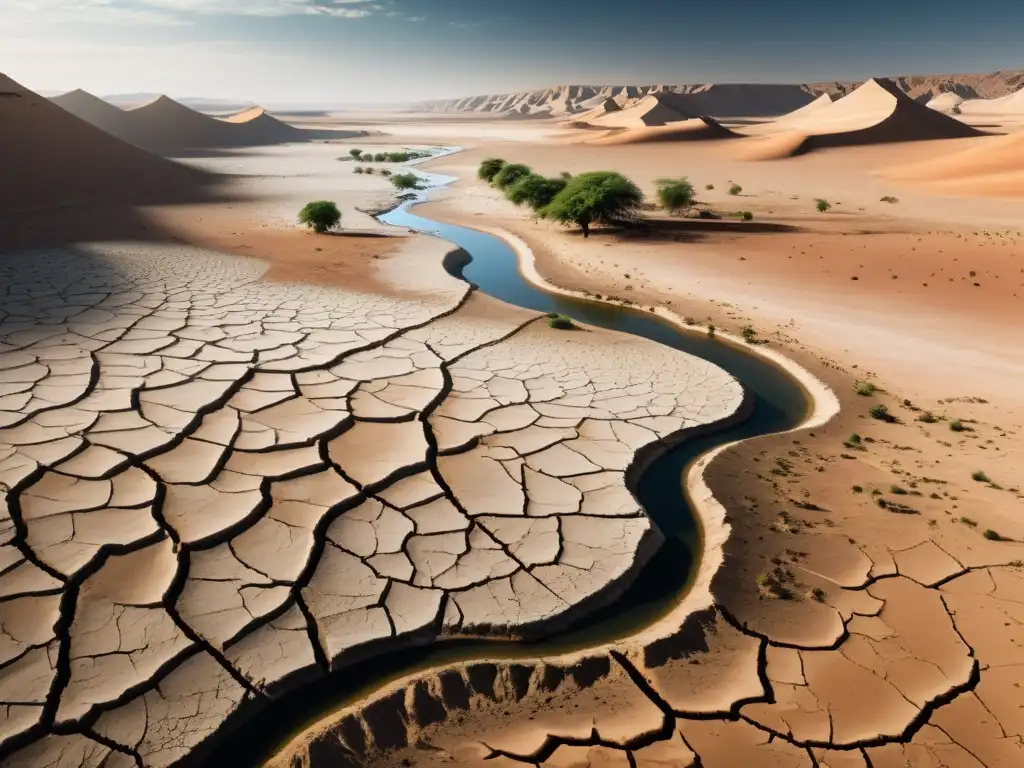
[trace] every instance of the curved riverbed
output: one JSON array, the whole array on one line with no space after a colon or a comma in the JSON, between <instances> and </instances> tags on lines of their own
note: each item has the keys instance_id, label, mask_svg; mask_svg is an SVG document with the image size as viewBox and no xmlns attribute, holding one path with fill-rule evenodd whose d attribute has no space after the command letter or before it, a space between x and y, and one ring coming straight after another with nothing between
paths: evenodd
<instances>
[{"instance_id":1,"label":"curved riverbed","mask_svg":"<svg viewBox=\"0 0 1024 768\"><path fill-rule=\"evenodd\" d=\"M475 659L505 659L550 656L604 644L635 633L669 612L685 594L701 555L700 529L684 491L683 477L687 468L695 459L726 443L792 429L804 421L812 405L806 392L787 372L742 346L711 338L701 332L688 332L639 308L625 307L550 293L533 285L522 276L514 250L500 238L474 230L420 218L410 210L425 198L426 192L379 217L384 223L436 235L462 248L472 258L449 271L477 285L480 291L508 303L540 312L558 312L586 324L641 336L711 362L728 371L745 386L752 408L748 419L720 431L687 440L660 456L643 472L635 489L639 502L666 535L666 542L617 601L590 614L559 635L535 641L457 640L435 643L425 647L393 650L287 693L259 712L241 712L236 728L226 723L224 737L213 737L217 745L196 752L197 764L259 765L287 740L328 713L358 701L389 682L423 669ZM448 184L456 179L430 174L419 174L431 189Z\"/></svg>"}]
</instances>

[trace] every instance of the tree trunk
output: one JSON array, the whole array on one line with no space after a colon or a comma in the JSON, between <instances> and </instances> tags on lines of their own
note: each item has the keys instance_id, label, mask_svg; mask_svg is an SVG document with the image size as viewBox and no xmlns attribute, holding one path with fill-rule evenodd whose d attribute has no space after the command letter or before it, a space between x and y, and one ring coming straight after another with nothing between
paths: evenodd
<instances>
[{"instance_id":1,"label":"tree trunk","mask_svg":"<svg viewBox=\"0 0 1024 768\"><path fill-rule=\"evenodd\" d=\"M580 226L585 239L589 237L589 222L585 220L580 222Z\"/></svg>"}]
</instances>

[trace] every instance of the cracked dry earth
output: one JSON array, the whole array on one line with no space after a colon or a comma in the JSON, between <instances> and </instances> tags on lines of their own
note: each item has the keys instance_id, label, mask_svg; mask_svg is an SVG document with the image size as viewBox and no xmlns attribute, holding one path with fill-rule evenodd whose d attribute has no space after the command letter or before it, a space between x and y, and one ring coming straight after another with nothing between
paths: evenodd
<instances>
[{"instance_id":1,"label":"cracked dry earth","mask_svg":"<svg viewBox=\"0 0 1024 768\"><path fill-rule=\"evenodd\" d=\"M662 539L626 486L626 472L637 451L689 428L726 419L740 407L743 391L731 377L710 364L631 337L591 330L553 331L538 317L475 294L440 268L448 244L418 237L381 262L381 274L405 292L400 298L260 281L263 263L178 247L101 245L9 255L0 264L0 499L4 500L0 573L0 757L6 766L164 766L181 760L248 701L269 697L387 646L454 635L550 633L586 605L615 596ZM966 658L953 638L943 646L942 671L959 677ZM728 629L722 638L750 646L753 664L759 641ZM776 728L780 718L767 708L762 718Z\"/></svg>"}]
</instances>

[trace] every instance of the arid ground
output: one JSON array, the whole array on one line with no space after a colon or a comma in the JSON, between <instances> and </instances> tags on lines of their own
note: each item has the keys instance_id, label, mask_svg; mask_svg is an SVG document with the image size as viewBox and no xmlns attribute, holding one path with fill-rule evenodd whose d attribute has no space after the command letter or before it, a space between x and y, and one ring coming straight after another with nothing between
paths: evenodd
<instances>
[{"instance_id":1,"label":"arid ground","mask_svg":"<svg viewBox=\"0 0 1024 768\"><path fill-rule=\"evenodd\" d=\"M694 465L683 478L703 530L703 551L690 589L659 621L613 643L550 658L479 656L390 681L283 740L271 766L771 766L1008 768L1024 763L1024 350L1016 336L1024 311L1024 220L1006 179L1020 170L1015 120L985 119L1010 134L818 147L804 125L805 153L762 160L772 128L730 125L741 137L593 144L594 132L555 121L340 114L314 126L391 134L214 152L174 164L116 146L74 124L84 147L115 164L110 193L84 175L49 202L41 185L27 207L10 198L0 210L0 484L6 503L0 595L0 748L5 766L158 766L194 762L251 708L385 650L461 637L555 634L582 609L611 601L657 548L662 536L631 495L629 465L650 446L736 416L744 398L737 381L707 362L622 333L550 329L542 316L483 295L443 270L450 244L385 227L368 213L391 205L396 193L381 175L356 175L347 150L452 145L464 150L420 166L459 178L416 213L500 235L516 248L523 273L558 289L673 315L694 333L739 336L746 325L750 351L786 361L815 404L803 429L734 444ZM618 169L651 195L657 177L688 176L717 220L647 211L647 226L580 234L531 216L475 177L480 160L497 156L547 174ZM343 213L343 232L319 237L296 229L294 214L307 200L335 199ZM163 183L136 206L136 167Z\"/></svg>"}]
</instances>

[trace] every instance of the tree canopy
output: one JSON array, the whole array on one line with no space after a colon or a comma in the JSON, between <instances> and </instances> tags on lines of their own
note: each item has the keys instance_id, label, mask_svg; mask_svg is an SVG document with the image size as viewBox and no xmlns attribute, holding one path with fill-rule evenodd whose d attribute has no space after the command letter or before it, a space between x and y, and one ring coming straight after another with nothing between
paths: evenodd
<instances>
[{"instance_id":1,"label":"tree canopy","mask_svg":"<svg viewBox=\"0 0 1024 768\"><path fill-rule=\"evenodd\" d=\"M299 222L319 234L323 234L337 226L341 220L341 214L336 204L331 201L315 201L307 204L300 211L298 217Z\"/></svg>"},{"instance_id":2,"label":"tree canopy","mask_svg":"<svg viewBox=\"0 0 1024 768\"><path fill-rule=\"evenodd\" d=\"M531 175L532 171L527 165L515 163L514 164L504 164L494 177L492 183L499 188L504 189L512 185L522 178Z\"/></svg>"},{"instance_id":3,"label":"tree canopy","mask_svg":"<svg viewBox=\"0 0 1024 768\"><path fill-rule=\"evenodd\" d=\"M396 174L390 177L392 183L398 190L420 189L420 179L414 173L404 173L400 174Z\"/></svg>"},{"instance_id":4,"label":"tree canopy","mask_svg":"<svg viewBox=\"0 0 1024 768\"><path fill-rule=\"evenodd\" d=\"M491 184L494 178L506 163L505 160L498 158L487 158L481 162L478 171L478 178Z\"/></svg>"},{"instance_id":5,"label":"tree canopy","mask_svg":"<svg viewBox=\"0 0 1024 768\"><path fill-rule=\"evenodd\" d=\"M552 202L556 195L564 189L568 182L563 178L548 178L538 174L530 174L521 178L506 188L506 197L516 205L528 204L535 211L539 211Z\"/></svg>"},{"instance_id":6,"label":"tree canopy","mask_svg":"<svg viewBox=\"0 0 1024 768\"><path fill-rule=\"evenodd\" d=\"M349 150L349 154L355 159L359 159L363 153L361 149L354 148Z\"/></svg>"},{"instance_id":7,"label":"tree canopy","mask_svg":"<svg viewBox=\"0 0 1024 768\"><path fill-rule=\"evenodd\" d=\"M679 213L691 209L695 203L695 192L692 183L685 177L679 178L662 178L656 180L657 197L660 205L671 213Z\"/></svg>"},{"instance_id":8,"label":"tree canopy","mask_svg":"<svg viewBox=\"0 0 1024 768\"><path fill-rule=\"evenodd\" d=\"M580 174L571 178L566 185L540 213L543 217L566 224L574 224L580 227L585 237L589 237L590 225L595 224L618 224L636 220L643 197L642 193L633 182L616 172L599 171Z\"/></svg>"}]
</instances>

